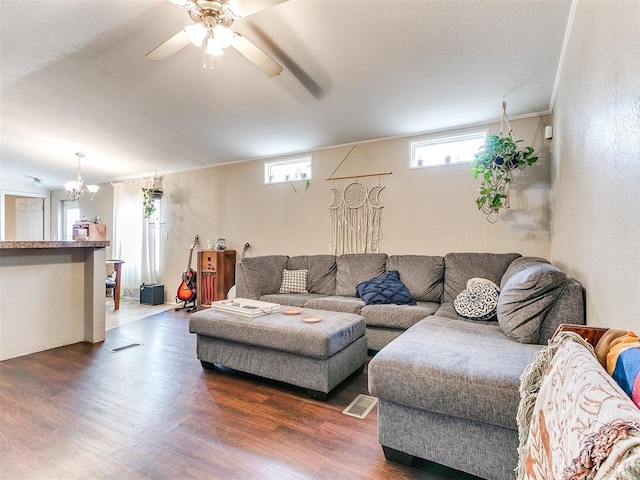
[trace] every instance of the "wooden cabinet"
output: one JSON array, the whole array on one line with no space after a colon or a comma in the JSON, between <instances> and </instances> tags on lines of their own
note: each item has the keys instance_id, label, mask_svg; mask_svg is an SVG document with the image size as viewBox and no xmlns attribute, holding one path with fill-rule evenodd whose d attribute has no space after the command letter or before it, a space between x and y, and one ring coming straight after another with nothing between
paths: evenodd
<instances>
[{"instance_id":1,"label":"wooden cabinet","mask_svg":"<svg viewBox=\"0 0 640 480\"><path fill-rule=\"evenodd\" d=\"M213 300L214 301L225 299L229 290L235 283L236 250L206 250L197 252L197 260L196 293L199 307L209 306Z\"/></svg>"}]
</instances>

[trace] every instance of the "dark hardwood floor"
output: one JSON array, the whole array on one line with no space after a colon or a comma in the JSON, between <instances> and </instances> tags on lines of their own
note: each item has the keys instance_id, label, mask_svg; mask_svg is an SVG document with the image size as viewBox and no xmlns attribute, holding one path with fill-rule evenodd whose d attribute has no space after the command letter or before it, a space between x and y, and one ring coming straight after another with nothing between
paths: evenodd
<instances>
[{"instance_id":1,"label":"dark hardwood floor","mask_svg":"<svg viewBox=\"0 0 640 480\"><path fill-rule=\"evenodd\" d=\"M107 331L107 341L99 345L77 344L0 362L0 476L3 480L28 479L243 479L467 479L476 478L426 462L418 462L413 468L386 462L376 438L376 408L363 420L343 415L342 410L360 393L367 393L367 373L349 379L336 389L326 401L311 400L301 389L232 371L204 371L195 356L195 336L188 333L188 315L181 312L168 311ZM135 342L143 344L115 352L109 350Z\"/></svg>"}]
</instances>

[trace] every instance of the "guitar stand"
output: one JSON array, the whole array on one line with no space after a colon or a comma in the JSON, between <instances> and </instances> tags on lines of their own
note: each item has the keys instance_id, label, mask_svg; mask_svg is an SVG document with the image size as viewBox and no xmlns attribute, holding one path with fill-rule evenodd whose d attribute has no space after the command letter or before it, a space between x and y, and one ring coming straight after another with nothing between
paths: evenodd
<instances>
[{"instance_id":1,"label":"guitar stand","mask_svg":"<svg viewBox=\"0 0 640 480\"><path fill-rule=\"evenodd\" d=\"M184 301L182 306L175 308L175 311L184 310L189 313L195 312L197 309L196 303L196 299L194 297L194 299L186 301ZM180 299L176 298L177 302Z\"/></svg>"}]
</instances>

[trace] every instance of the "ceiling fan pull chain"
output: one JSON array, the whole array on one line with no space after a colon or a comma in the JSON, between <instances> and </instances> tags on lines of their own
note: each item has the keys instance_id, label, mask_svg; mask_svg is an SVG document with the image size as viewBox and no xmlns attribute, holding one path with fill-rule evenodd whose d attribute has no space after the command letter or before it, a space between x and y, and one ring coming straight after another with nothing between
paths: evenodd
<instances>
[{"instance_id":1,"label":"ceiling fan pull chain","mask_svg":"<svg viewBox=\"0 0 640 480\"><path fill-rule=\"evenodd\" d=\"M203 55L203 69L207 70L206 69L206 53L205 48L203 43L203 49L202 47Z\"/></svg>"}]
</instances>

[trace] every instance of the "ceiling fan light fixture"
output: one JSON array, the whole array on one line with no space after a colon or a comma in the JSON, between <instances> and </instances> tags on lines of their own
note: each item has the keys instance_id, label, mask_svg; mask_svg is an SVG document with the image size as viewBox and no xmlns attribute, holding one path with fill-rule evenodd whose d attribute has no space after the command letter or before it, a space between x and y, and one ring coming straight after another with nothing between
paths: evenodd
<instances>
[{"instance_id":1,"label":"ceiling fan light fixture","mask_svg":"<svg viewBox=\"0 0 640 480\"><path fill-rule=\"evenodd\" d=\"M195 8L195 6L192 1L188 0L168 0L172 3L183 9L187 10L191 10Z\"/></svg>"},{"instance_id":2,"label":"ceiling fan light fixture","mask_svg":"<svg viewBox=\"0 0 640 480\"><path fill-rule=\"evenodd\" d=\"M196 46L201 47L207 35L207 29L203 25L198 23L194 23L194 24L186 26L184 30L190 42Z\"/></svg>"},{"instance_id":3,"label":"ceiling fan light fixture","mask_svg":"<svg viewBox=\"0 0 640 480\"><path fill-rule=\"evenodd\" d=\"M233 42L234 34L232 30L222 25L216 25L213 29L214 38L221 48L226 48L230 46Z\"/></svg>"},{"instance_id":4,"label":"ceiling fan light fixture","mask_svg":"<svg viewBox=\"0 0 640 480\"><path fill-rule=\"evenodd\" d=\"M238 19L243 16L236 3L235 0L229 0L222 5L222 12L228 17L234 19Z\"/></svg>"},{"instance_id":5,"label":"ceiling fan light fixture","mask_svg":"<svg viewBox=\"0 0 640 480\"><path fill-rule=\"evenodd\" d=\"M225 54L222 47L219 43L215 37L209 37L207 40L207 45L205 51L208 54L214 56L221 56Z\"/></svg>"},{"instance_id":6,"label":"ceiling fan light fixture","mask_svg":"<svg viewBox=\"0 0 640 480\"><path fill-rule=\"evenodd\" d=\"M191 43L199 48L204 45L203 54L203 67L206 67L206 55L214 56L223 55L223 49L231 46L253 64L270 77L279 75L284 68L259 47L243 36L230 28L237 19L248 16L265 9L289 1L287 0L169 0L174 4L185 10L189 17L194 23L185 28L146 54L149 60L160 62L166 60Z\"/></svg>"}]
</instances>

